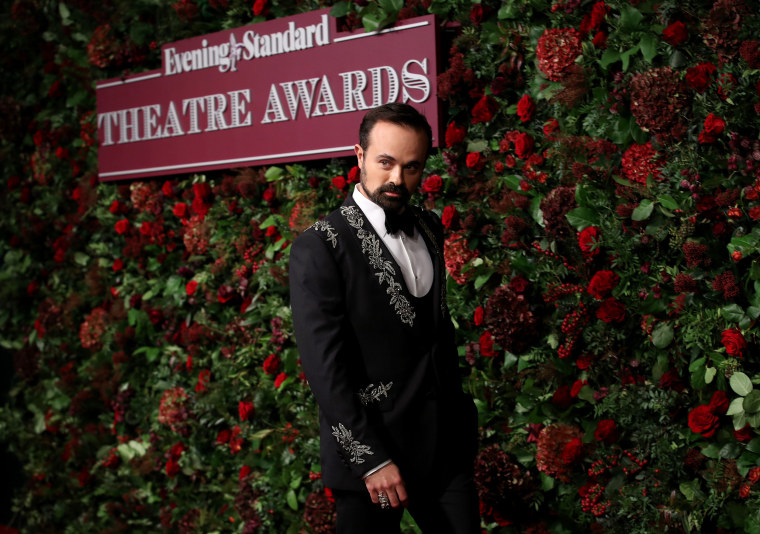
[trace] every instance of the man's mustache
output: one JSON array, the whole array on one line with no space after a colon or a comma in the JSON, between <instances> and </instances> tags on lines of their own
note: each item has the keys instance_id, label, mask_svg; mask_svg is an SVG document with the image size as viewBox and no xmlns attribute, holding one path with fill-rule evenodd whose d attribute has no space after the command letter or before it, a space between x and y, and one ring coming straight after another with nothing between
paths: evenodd
<instances>
[{"instance_id":1,"label":"man's mustache","mask_svg":"<svg viewBox=\"0 0 760 534\"><path fill-rule=\"evenodd\" d=\"M381 186L376 190L376 194L385 193L393 193L398 194L402 196L409 196L409 191L403 185L385 184Z\"/></svg>"}]
</instances>

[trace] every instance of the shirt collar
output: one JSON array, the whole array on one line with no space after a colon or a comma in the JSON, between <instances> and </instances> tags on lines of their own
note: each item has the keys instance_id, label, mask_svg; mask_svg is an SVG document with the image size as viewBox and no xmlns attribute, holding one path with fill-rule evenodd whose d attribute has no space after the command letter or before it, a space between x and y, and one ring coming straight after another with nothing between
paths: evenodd
<instances>
[{"instance_id":1,"label":"shirt collar","mask_svg":"<svg viewBox=\"0 0 760 534\"><path fill-rule=\"evenodd\" d=\"M358 183L355 187L352 195L353 199L365 215L379 236L383 239L388 233L385 224L386 215L384 209L363 195L359 190Z\"/></svg>"}]
</instances>

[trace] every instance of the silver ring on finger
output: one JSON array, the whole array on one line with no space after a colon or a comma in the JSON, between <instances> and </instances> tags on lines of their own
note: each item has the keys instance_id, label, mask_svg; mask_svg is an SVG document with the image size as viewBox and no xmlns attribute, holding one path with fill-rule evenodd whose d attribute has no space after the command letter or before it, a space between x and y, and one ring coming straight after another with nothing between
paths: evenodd
<instances>
[{"instance_id":1,"label":"silver ring on finger","mask_svg":"<svg viewBox=\"0 0 760 534\"><path fill-rule=\"evenodd\" d=\"M390 508L390 501L387 495L383 492L378 492L378 499L381 509L386 509Z\"/></svg>"}]
</instances>

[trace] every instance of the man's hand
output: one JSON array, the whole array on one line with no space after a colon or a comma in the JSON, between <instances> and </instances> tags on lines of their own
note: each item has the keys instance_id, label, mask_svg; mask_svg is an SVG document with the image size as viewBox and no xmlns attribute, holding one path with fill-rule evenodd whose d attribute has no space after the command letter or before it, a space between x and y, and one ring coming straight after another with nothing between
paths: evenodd
<instances>
[{"instance_id":1,"label":"man's hand","mask_svg":"<svg viewBox=\"0 0 760 534\"><path fill-rule=\"evenodd\" d=\"M379 504L378 493L382 492L387 496L392 507L396 508L400 506L407 507L407 495L402 477L397 466L392 462L364 479L365 483L373 503Z\"/></svg>"}]
</instances>

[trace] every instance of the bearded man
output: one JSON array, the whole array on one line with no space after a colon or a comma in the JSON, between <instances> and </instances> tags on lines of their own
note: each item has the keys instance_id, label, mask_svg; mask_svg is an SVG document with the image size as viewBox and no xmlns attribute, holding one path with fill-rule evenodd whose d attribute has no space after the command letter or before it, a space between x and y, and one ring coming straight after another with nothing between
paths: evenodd
<instances>
[{"instance_id":1,"label":"bearded man","mask_svg":"<svg viewBox=\"0 0 760 534\"><path fill-rule=\"evenodd\" d=\"M407 204L420 184L433 141L428 120L410 105L394 103L371 109L363 118L355 151L362 181L339 209L316 222L293 242L290 255L290 291L295 333L304 371L319 407L321 458L324 484L332 490L337 504L337 534L398 533L404 508L408 510L423 532L434 534L474 534L480 532L478 506L472 471L477 444L477 414L471 397L463 392L454 332L445 300L446 275L443 254L443 229L437 214Z\"/></svg>"}]
</instances>

